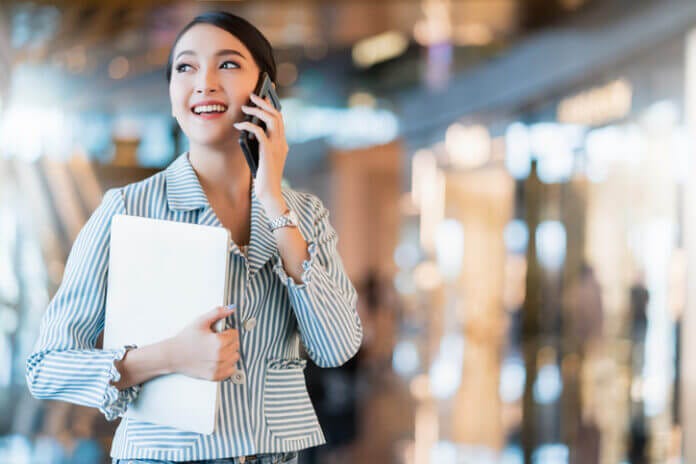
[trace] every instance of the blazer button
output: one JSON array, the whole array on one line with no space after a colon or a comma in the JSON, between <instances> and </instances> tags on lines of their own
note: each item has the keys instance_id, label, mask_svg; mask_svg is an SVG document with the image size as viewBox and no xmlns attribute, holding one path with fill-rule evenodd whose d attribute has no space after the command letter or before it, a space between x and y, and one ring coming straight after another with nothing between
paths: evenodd
<instances>
[{"instance_id":1,"label":"blazer button","mask_svg":"<svg viewBox=\"0 0 696 464\"><path fill-rule=\"evenodd\" d=\"M240 371L238 371L233 375L232 380L232 382L239 385L239 384L243 384L245 380L245 376L244 372Z\"/></svg>"},{"instance_id":2,"label":"blazer button","mask_svg":"<svg viewBox=\"0 0 696 464\"><path fill-rule=\"evenodd\" d=\"M256 318L252 317L250 318L244 322L243 326L246 331L250 331L254 329L256 326L257 322Z\"/></svg>"}]
</instances>

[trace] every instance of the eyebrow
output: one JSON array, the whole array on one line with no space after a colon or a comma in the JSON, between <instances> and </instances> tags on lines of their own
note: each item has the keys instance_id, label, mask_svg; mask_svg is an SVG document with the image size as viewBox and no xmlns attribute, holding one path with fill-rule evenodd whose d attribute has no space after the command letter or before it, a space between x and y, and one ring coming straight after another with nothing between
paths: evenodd
<instances>
[{"instance_id":1,"label":"eyebrow","mask_svg":"<svg viewBox=\"0 0 696 464\"><path fill-rule=\"evenodd\" d=\"M246 59L242 53L236 50L230 49L221 49L216 52L214 56L232 55L236 55L242 58L242 59ZM176 55L175 60L179 58L180 56L185 55L195 55L195 52L192 50L184 50Z\"/></svg>"}]
</instances>

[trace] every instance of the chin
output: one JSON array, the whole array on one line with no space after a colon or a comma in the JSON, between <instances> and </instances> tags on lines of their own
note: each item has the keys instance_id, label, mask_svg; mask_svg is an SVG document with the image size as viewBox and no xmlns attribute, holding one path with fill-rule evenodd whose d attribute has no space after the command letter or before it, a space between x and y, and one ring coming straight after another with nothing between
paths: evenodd
<instances>
[{"instance_id":1,"label":"chin","mask_svg":"<svg viewBox=\"0 0 696 464\"><path fill-rule=\"evenodd\" d=\"M209 146L221 146L228 145L233 142L237 143L237 137L233 131L211 131L205 131L199 130L186 135L190 142L200 145Z\"/></svg>"}]
</instances>

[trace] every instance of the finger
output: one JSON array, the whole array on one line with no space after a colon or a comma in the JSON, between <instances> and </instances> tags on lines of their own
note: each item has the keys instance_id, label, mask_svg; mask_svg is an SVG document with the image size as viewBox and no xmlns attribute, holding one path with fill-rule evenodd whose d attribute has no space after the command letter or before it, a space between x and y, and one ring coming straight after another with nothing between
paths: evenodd
<instances>
[{"instance_id":1,"label":"finger","mask_svg":"<svg viewBox=\"0 0 696 464\"><path fill-rule=\"evenodd\" d=\"M277 123L276 118L272 115L260 108L243 105L241 108L243 112L249 114L254 115L265 122L267 127L267 130L271 131L275 130Z\"/></svg>"},{"instance_id":2,"label":"finger","mask_svg":"<svg viewBox=\"0 0 696 464\"><path fill-rule=\"evenodd\" d=\"M233 376L236 372L237 371L237 367L236 362L228 366L226 366L224 371L225 373L224 378L228 378Z\"/></svg>"},{"instance_id":3,"label":"finger","mask_svg":"<svg viewBox=\"0 0 696 464\"><path fill-rule=\"evenodd\" d=\"M222 350L226 353L238 353L240 348L240 345L238 340L233 340L227 344L222 347Z\"/></svg>"},{"instance_id":4,"label":"finger","mask_svg":"<svg viewBox=\"0 0 696 464\"><path fill-rule=\"evenodd\" d=\"M223 333L222 338L222 342L223 346L227 346L234 343L239 343L239 339L238 335L235 330L235 333L227 334ZM230 332L228 331L230 330L226 331L224 332Z\"/></svg>"},{"instance_id":5,"label":"finger","mask_svg":"<svg viewBox=\"0 0 696 464\"><path fill-rule=\"evenodd\" d=\"M260 107L264 109L276 117L281 114L275 108L270 101L270 97L266 97L263 99L259 96L253 93L252 92L251 97L252 101Z\"/></svg>"},{"instance_id":6,"label":"finger","mask_svg":"<svg viewBox=\"0 0 696 464\"><path fill-rule=\"evenodd\" d=\"M238 338L238 330L234 328L229 328L221 333L220 335L225 338L235 337Z\"/></svg>"},{"instance_id":7,"label":"finger","mask_svg":"<svg viewBox=\"0 0 696 464\"><path fill-rule=\"evenodd\" d=\"M223 336L222 333L218 333L218 338L220 345L221 349L224 349L229 346L236 343L239 343L239 339L236 335L230 336Z\"/></svg>"},{"instance_id":8,"label":"finger","mask_svg":"<svg viewBox=\"0 0 696 464\"><path fill-rule=\"evenodd\" d=\"M240 358L239 354L240 353L236 352L225 358L218 360L216 365L217 369L222 370L232 367L236 366Z\"/></svg>"},{"instance_id":9,"label":"finger","mask_svg":"<svg viewBox=\"0 0 696 464\"><path fill-rule=\"evenodd\" d=\"M280 134L284 134L284 121L282 113L277 109L273 105L271 101L269 96L266 96L265 99L261 99L258 95L252 93L252 101L265 110L273 116L277 122L275 126L276 132Z\"/></svg>"},{"instance_id":10,"label":"finger","mask_svg":"<svg viewBox=\"0 0 696 464\"><path fill-rule=\"evenodd\" d=\"M254 134L260 144L268 142L267 136L265 132L261 127L257 125L247 121L242 122L234 123L234 127L241 130L246 130Z\"/></svg>"},{"instance_id":11,"label":"finger","mask_svg":"<svg viewBox=\"0 0 696 464\"><path fill-rule=\"evenodd\" d=\"M234 311L234 307L218 306L213 310L203 315L201 320L204 326L209 328L213 323L230 315Z\"/></svg>"},{"instance_id":12,"label":"finger","mask_svg":"<svg viewBox=\"0 0 696 464\"><path fill-rule=\"evenodd\" d=\"M236 362L236 359L241 355L238 349L225 348L225 350L218 353L218 360L217 365L221 365L232 362Z\"/></svg>"},{"instance_id":13,"label":"finger","mask_svg":"<svg viewBox=\"0 0 696 464\"><path fill-rule=\"evenodd\" d=\"M234 366L237 364L241 357L239 352L237 351L236 351L230 354L229 355L225 360L226 364L228 364L232 366Z\"/></svg>"},{"instance_id":14,"label":"finger","mask_svg":"<svg viewBox=\"0 0 696 464\"><path fill-rule=\"evenodd\" d=\"M217 368L221 368L221 367L229 365L233 365L237 363L241 357L239 351L234 351L218 357L215 364Z\"/></svg>"},{"instance_id":15,"label":"finger","mask_svg":"<svg viewBox=\"0 0 696 464\"><path fill-rule=\"evenodd\" d=\"M216 374L220 380L224 380L233 376L237 369L236 363L225 363L218 366L216 370Z\"/></svg>"}]
</instances>

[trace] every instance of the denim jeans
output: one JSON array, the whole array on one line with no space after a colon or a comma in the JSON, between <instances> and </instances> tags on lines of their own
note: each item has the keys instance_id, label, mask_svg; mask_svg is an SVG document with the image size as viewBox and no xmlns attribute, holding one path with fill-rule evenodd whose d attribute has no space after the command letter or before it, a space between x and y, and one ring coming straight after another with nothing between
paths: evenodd
<instances>
[{"instance_id":1,"label":"denim jeans","mask_svg":"<svg viewBox=\"0 0 696 464\"><path fill-rule=\"evenodd\" d=\"M241 464L240 458L235 457L225 458L208 460L186 461L181 462L149 459L127 458L122 459L112 458L112 464ZM247 458L244 464L298 464L298 452L289 452L287 453L282 453L264 454L252 459Z\"/></svg>"}]
</instances>

